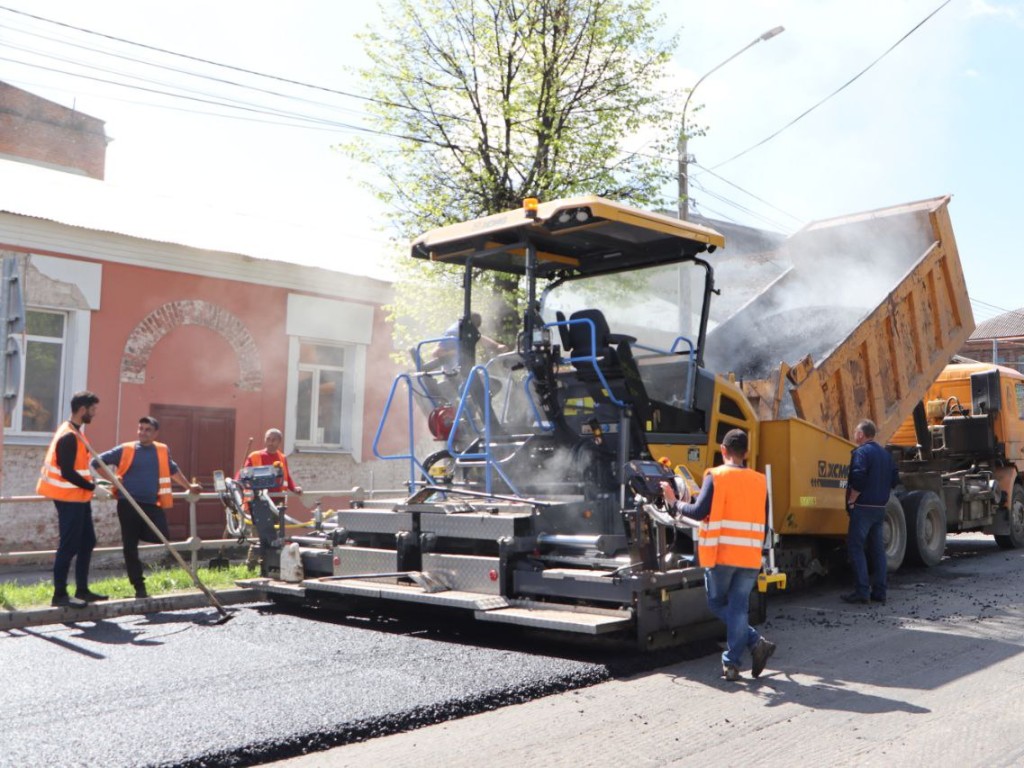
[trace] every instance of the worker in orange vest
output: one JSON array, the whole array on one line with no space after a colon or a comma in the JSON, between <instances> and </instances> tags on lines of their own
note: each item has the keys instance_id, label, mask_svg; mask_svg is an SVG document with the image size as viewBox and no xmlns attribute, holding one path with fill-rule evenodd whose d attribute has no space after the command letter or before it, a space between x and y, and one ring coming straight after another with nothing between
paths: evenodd
<instances>
[{"instance_id":1,"label":"worker in orange vest","mask_svg":"<svg viewBox=\"0 0 1024 768\"><path fill-rule=\"evenodd\" d=\"M302 488L295 484L288 468L287 460L280 450L283 443L283 435L279 429L271 428L265 434L265 446L263 450L250 453L245 460L243 467L280 465L282 469L282 480L280 484L271 489L271 492L283 492L285 488L294 493L302 495Z\"/></svg>"},{"instance_id":2,"label":"worker in orange vest","mask_svg":"<svg viewBox=\"0 0 1024 768\"><path fill-rule=\"evenodd\" d=\"M675 488L667 482L661 485L667 502L677 514L701 521L698 542L698 561L705 569L705 583L709 608L727 626L727 646L722 655L722 674L730 681L739 680L744 651L749 649L752 659L752 677L758 678L776 647L749 625L749 598L760 571L767 521L767 485L765 476L745 466L748 450L748 437L745 431L736 428L726 434L720 446L724 464L707 471L700 493L694 502L677 500Z\"/></svg>"},{"instance_id":3,"label":"worker in orange vest","mask_svg":"<svg viewBox=\"0 0 1024 768\"><path fill-rule=\"evenodd\" d=\"M96 543L91 503L96 488L90 468L90 455L84 429L94 418L99 401L98 396L88 390L74 393L70 403L71 417L57 429L47 451L36 488L36 493L53 500L58 515L59 541L55 557L53 573L54 593L51 603L54 607L83 608L87 603L106 600L107 596L96 594L89 589L88 580L91 555ZM76 593L73 598L67 593L67 582L72 558L75 562Z\"/></svg>"},{"instance_id":4,"label":"worker in orange vest","mask_svg":"<svg viewBox=\"0 0 1024 768\"><path fill-rule=\"evenodd\" d=\"M200 484L190 483L173 460L167 445L156 440L160 425L156 418L147 415L139 418L136 442L126 442L100 455L100 462L109 467L115 467L114 471L124 488L167 539L169 535L166 511L173 506L172 479L185 490L198 494L203 490ZM140 540L150 543L160 543L160 539L149 527L126 498L118 498L117 511L121 530L122 546L128 580L134 586L136 599L148 598L138 547ZM98 462L93 462L93 467L105 473L110 470L100 470Z\"/></svg>"}]
</instances>

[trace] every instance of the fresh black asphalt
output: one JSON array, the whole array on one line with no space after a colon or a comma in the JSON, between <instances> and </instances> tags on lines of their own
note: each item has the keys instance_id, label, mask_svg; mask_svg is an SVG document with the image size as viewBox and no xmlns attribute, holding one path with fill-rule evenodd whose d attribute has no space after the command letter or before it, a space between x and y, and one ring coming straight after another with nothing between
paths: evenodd
<instances>
[{"instance_id":1,"label":"fresh black asphalt","mask_svg":"<svg viewBox=\"0 0 1024 768\"><path fill-rule=\"evenodd\" d=\"M213 609L182 611L0 632L0 652L4 673L4 713L0 721L0 766L233 766L250 765L438 722L574 688L681 659L683 651L639 657L634 651L568 647L501 627L481 628L428 617L401 618L321 611L290 612L253 604L232 610L233 620L218 626ZM691 648L686 655L708 651Z\"/></svg>"}]
</instances>

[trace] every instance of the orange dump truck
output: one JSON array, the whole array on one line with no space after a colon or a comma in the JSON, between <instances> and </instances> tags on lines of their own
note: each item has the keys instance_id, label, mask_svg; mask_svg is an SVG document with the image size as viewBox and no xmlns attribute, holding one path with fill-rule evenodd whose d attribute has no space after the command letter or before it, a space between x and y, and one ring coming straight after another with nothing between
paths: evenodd
<instances>
[{"instance_id":1,"label":"orange dump truck","mask_svg":"<svg viewBox=\"0 0 1024 768\"><path fill-rule=\"evenodd\" d=\"M948 211L948 196L816 223L795 234L779 250L790 267L781 277L708 335L707 366L726 376L745 397L736 401L751 408L737 423L757 434L757 466L773 466L774 524L779 537L778 562L783 570L797 574L821 571L846 532L845 489L852 435L858 421L868 417L878 425L877 441L893 446L904 487L890 499L883 533L890 570L905 561L930 566L942 557L947 532L978 530L993 533L1001 547L1024 547L1024 491L1018 469L1024 453L1024 376L992 365L948 365L975 327ZM696 475L707 459L689 465Z\"/></svg>"}]
</instances>

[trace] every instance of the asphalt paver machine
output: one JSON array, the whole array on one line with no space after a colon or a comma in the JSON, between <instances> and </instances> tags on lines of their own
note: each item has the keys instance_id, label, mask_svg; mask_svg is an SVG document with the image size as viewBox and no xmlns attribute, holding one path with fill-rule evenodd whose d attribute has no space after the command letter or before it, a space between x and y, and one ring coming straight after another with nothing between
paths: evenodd
<instances>
[{"instance_id":1,"label":"asphalt paver machine","mask_svg":"<svg viewBox=\"0 0 1024 768\"><path fill-rule=\"evenodd\" d=\"M261 577L243 582L274 600L316 603L362 599L464 612L481 621L586 635L625 638L647 650L723 631L707 608L702 569L695 559L695 532L666 512L660 486L666 479L692 491L697 487L684 466L670 467L650 450L649 434L706 449L734 426L746 426L750 419L721 405L716 378L701 366L715 275L706 255L725 245L722 235L710 229L591 196L537 204L432 231L412 243L411 256L464 269L464 311L451 363L424 366L420 347L414 351L415 369L395 378L373 446L377 457L409 464L407 497L357 501L305 534L289 536L273 514L253 515L260 541ZM696 296L691 333L664 335L661 347L612 330L600 305L635 301L648 270L679 264L694 268L704 279L686 294ZM477 362L478 328L470 321L475 275L489 269L520 281L526 298L515 350ZM567 315L547 300L555 289L573 288L577 307ZM751 620L763 620L764 594L753 592ZM422 450L425 423L445 447ZM382 447L399 431L408 450L388 453ZM613 287L589 291L593 278ZM426 404L427 419L413 404Z\"/></svg>"}]
</instances>

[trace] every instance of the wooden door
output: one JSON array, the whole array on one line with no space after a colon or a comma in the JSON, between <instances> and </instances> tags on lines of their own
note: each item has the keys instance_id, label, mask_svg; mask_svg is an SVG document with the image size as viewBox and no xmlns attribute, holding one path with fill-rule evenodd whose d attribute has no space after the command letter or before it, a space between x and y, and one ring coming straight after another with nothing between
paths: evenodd
<instances>
[{"instance_id":1,"label":"wooden door","mask_svg":"<svg viewBox=\"0 0 1024 768\"><path fill-rule=\"evenodd\" d=\"M159 440L169 446L171 455L185 476L201 483L207 492L213 489L212 477L215 470L222 470L229 476L235 473L234 459L235 409L227 409L177 405L153 404L149 412L160 422ZM197 506L197 534L204 539L218 539L223 537L225 523L223 505L217 500L199 502ZM189 536L188 503L177 500L168 517L171 540L183 540Z\"/></svg>"}]
</instances>

